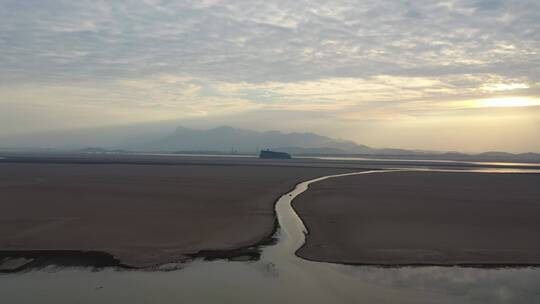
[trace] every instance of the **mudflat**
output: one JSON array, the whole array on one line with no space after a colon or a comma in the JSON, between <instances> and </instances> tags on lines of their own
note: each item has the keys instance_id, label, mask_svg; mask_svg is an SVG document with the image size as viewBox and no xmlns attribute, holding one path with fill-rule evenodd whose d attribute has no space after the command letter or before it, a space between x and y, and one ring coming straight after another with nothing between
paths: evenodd
<instances>
[{"instance_id":1,"label":"mudflat","mask_svg":"<svg viewBox=\"0 0 540 304\"><path fill-rule=\"evenodd\" d=\"M346 169L299 166L288 166L292 163L266 162L257 163L257 159L228 161L223 159L217 165L206 160L174 161L160 162L163 158L156 157L141 160L132 156L127 164L125 158L116 160L78 156L77 158L43 159L30 157L14 162L0 162L0 251L93 251L109 253L126 265L140 267L177 261L204 250L228 250L254 245L270 237L275 229L274 203L278 197L293 188L296 183L319 176L352 171Z\"/></svg>"},{"instance_id":2,"label":"mudflat","mask_svg":"<svg viewBox=\"0 0 540 304\"><path fill-rule=\"evenodd\" d=\"M293 205L309 230L306 244L296 253L303 258L320 261L357 264L398 265L425 264L440 265L523 265L540 264L540 174L494 174L472 173L408 172L393 172L352 176L326 180L311 185L309 190L297 197Z\"/></svg>"}]
</instances>

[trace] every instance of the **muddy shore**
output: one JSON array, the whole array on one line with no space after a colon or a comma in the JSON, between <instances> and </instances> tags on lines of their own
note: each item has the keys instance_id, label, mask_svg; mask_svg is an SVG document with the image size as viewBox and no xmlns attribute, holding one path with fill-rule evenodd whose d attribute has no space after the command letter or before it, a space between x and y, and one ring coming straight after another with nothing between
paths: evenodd
<instances>
[{"instance_id":1,"label":"muddy shore","mask_svg":"<svg viewBox=\"0 0 540 304\"><path fill-rule=\"evenodd\" d=\"M296 253L301 257L312 260L352 264L400 265L474 265L478 266L501 265L540 265L540 174L504 174L419 172L411 173L400 172L352 176L327 180L314 184L294 201L293 205L309 230L306 244Z\"/></svg>"},{"instance_id":2,"label":"muddy shore","mask_svg":"<svg viewBox=\"0 0 540 304\"><path fill-rule=\"evenodd\" d=\"M0 252L21 252L21 256L32 257L37 252L52 251L82 252L86 251L109 253L123 265L141 267L176 261L200 255L204 257L226 257L241 248L245 248L269 240L275 229L274 203L280 195L287 192L299 182L319 176L350 171L345 169L258 165L254 163L216 166L202 160L194 164L154 165L150 162L125 164L112 162L104 163L73 163L66 159L49 163L45 160L26 162L0 163Z\"/></svg>"},{"instance_id":3,"label":"muddy shore","mask_svg":"<svg viewBox=\"0 0 540 304\"><path fill-rule=\"evenodd\" d=\"M235 157L182 157L167 155L70 154L55 153L43 154L17 153L0 160L0 272L24 268L25 261L32 261L29 266L72 265L139 267L151 267L198 257L244 259L257 257L261 244L270 243L276 228L274 202L299 182L326 175L380 168L397 165L374 162L330 161L313 159L269 160ZM293 203L310 230L307 243L297 254L307 259L342 263L392 265L429 264L449 265L458 264L539 264L539 243L535 237L539 231L539 175L501 175L458 173L387 173L335 179L316 183ZM428 163L417 164L426 167L458 168L463 165Z\"/></svg>"}]
</instances>

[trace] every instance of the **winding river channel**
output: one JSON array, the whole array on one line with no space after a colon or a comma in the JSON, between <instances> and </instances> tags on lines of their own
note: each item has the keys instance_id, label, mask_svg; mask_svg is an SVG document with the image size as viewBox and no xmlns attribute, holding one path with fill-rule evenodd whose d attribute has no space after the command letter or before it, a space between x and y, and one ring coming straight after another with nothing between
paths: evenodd
<instances>
[{"instance_id":1,"label":"winding river channel","mask_svg":"<svg viewBox=\"0 0 540 304\"><path fill-rule=\"evenodd\" d=\"M540 268L504 268L500 269L449 267L408 267L386 268L371 266L353 266L310 261L297 257L294 253L304 244L307 231L304 224L291 205L294 198L308 189L309 185L325 179L364 174L390 174L401 169L368 171L327 176L300 183L295 189L279 198L275 206L280 228L276 231L277 243L263 248L261 259L257 261L210 261L196 260L185 264L163 265L160 271L151 271L108 269L97 271L85 268L60 268L50 267L37 271L0 275L0 300L4 303L540 303ZM496 174L512 171L498 170L458 170L462 172L489 172ZM406 169L410 171L450 171L426 169Z\"/></svg>"}]
</instances>

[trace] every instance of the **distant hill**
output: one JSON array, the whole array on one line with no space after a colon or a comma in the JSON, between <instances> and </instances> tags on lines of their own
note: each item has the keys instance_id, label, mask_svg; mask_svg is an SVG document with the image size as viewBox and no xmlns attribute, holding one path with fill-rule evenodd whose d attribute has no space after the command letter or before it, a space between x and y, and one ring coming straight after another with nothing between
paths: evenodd
<instances>
[{"instance_id":1,"label":"distant hill","mask_svg":"<svg viewBox=\"0 0 540 304\"><path fill-rule=\"evenodd\" d=\"M317 153L321 154L336 153L370 153L374 150L366 146L357 144L351 141L341 140L319 135L312 133L284 133L277 131L272 131L260 132L251 130L234 128L227 126L220 127L206 130L198 130L182 127L178 127L172 134L144 143L133 145L125 148L132 150L145 151L151 152L156 151L215 151L247 153L257 153L263 149L268 149L296 154Z\"/></svg>"},{"instance_id":2,"label":"distant hill","mask_svg":"<svg viewBox=\"0 0 540 304\"><path fill-rule=\"evenodd\" d=\"M441 152L387 148L381 149L373 148L347 140L335 139L313 133L285 133L278 131L270 131L260 132L252 130L235 128L228 126L223 126L205 130L197 130L183 127L179 127L173 132L165 136L143 143L129 146L124 148L130 150L149 152L179 152L210 151L237 154L257 154L260 150L267 149L275 151L284 152L294 155L317 155L356 156L390 158L401 158L434 160L481 161L540 162L540 154L532 153L514 154L503 152L487 152L479 154L468 154L456 152Z\"/></svg>"},{"instance_id":3,"label":"distant hill","mask_svg":"<svg viewBox=\"0 0 540 304\"><path fill-rule=\"evenodd\" d=\"M178 123L172 122L156 124L143 124L113 127L52 132L0 139L0 151L15 151L19 150L48 151L48 149L66 151L75 151L89 153L100 153L111 152L115 153L136 152L167 153L230 154L249 154L256 155L264 149L298 155L348 156L380 158L471 161L506 162L540 162L540 154L530 153L514 154L494 151L477 154L468 154L457 152L446 152L411 150L387 148L379 149L370 147L346 140L336 139L312 133L285 133L278 131L266 131L262 132L225 126L205 130L176 127Z\"/></svg>"}]
</instances>

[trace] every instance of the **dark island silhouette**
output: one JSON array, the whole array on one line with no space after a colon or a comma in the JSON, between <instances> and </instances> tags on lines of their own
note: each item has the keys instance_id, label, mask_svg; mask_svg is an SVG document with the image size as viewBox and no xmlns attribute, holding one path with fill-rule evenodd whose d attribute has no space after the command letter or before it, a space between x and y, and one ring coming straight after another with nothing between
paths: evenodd
<instances>
[{"instance_id":1,"label":"dark island silhouette","mask_svg":"<svg viewBox=\"0 0 540 304\"><path fill-rule=\"evenodd\" d=\"M259 156L259 158L264 159L290 159L292 158L290 154L283 152L279 152L267 150L261 150Z\"/></svg>"}]
</instances>

